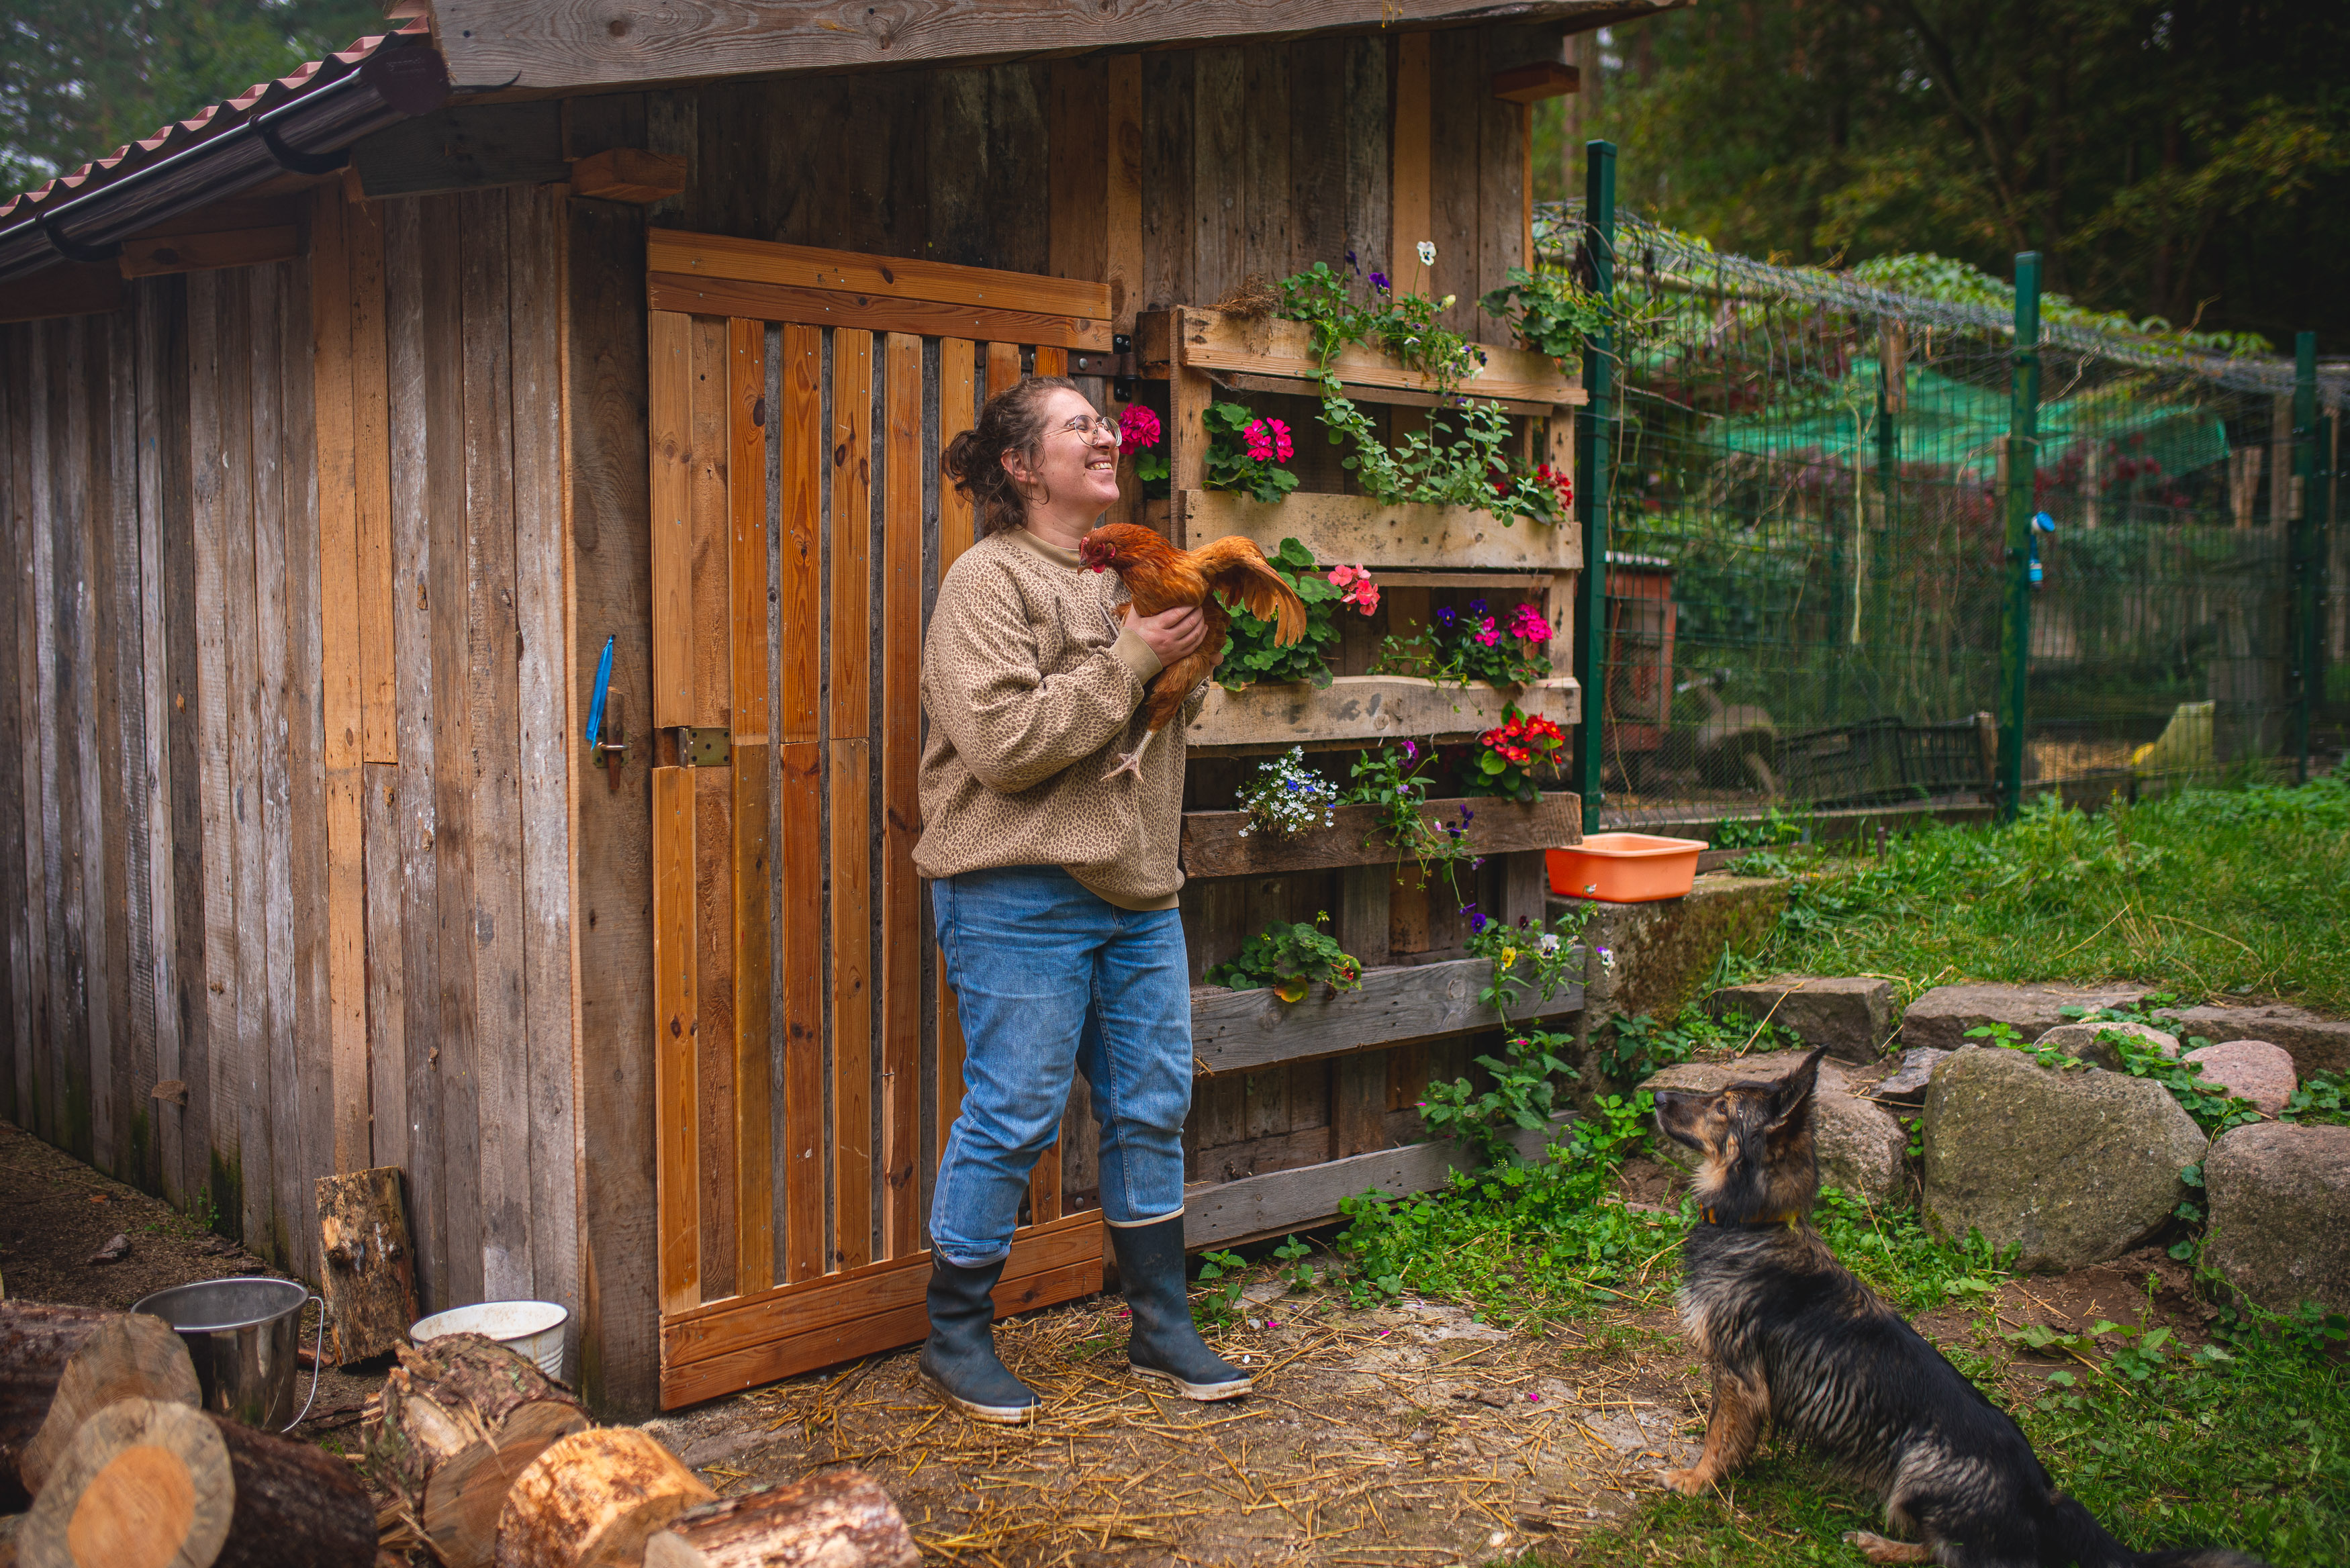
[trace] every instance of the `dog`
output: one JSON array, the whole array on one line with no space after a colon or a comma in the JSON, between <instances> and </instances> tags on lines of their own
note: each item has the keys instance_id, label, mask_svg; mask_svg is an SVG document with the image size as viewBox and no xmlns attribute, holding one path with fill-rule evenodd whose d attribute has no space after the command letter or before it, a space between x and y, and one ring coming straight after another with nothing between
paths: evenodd
<instances>
[{"instance_id":1,"label":"dog","mask_svg":"<svg viewBox=\"0 0 2350 1568\"><path fill-rule=\"evenodd\" d=\"M1683 1245L1682 1323L1712 1371L1712 1405L1700 1456L1692 1467L1662 1472L1666 1486L1698 1496L1744 1465L1770 1427L1830 1456L1846 1473L1878 1490L1890 1528L1918 1538L1914 1543L1860 1531L1846 1537L1874 1563L1989 1568L2263 1568L2259 1560L2222 1548L2132 1552L2106 1532L2081 1503L2057 1490L2020 1428L1907 1322L1839 1264L1807 1219L1818 1188L1812 1112L1820 1050L1782 1079L1736 1081L1713 1093L1666 1090L1654 1096L1659 1130L1701 1157L1693 1191L1701 1217Z\"/></svg>"}]
</instances>

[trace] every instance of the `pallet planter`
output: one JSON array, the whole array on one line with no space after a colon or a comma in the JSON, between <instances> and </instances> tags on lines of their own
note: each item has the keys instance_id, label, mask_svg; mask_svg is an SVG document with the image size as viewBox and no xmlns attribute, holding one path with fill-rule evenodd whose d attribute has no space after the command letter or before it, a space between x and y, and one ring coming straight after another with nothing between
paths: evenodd
<instances>
[{"instance_id":1,"label":"pallet planter","mask_svg":"<svg viewBox=\"0 0 2350 1568\"><path fill-rule=\"evenodd\" d=\"M1193 1052L1198 1069L1203 1075L1257 1071L1266 1067L1394 1045L1401 1043L1558 1016L1582 1009L1583 986L1564 984L1547 1002L1527 998L1520 1016L1512 1022L1478 999L1492 968L1488 959L1473 958L1367 970L1358 990L1315 994L1285 1004L1269 989L1241 991L1200 986L1192 991Z\"/></svg>"},{"instance_id":2,"label":"pallet planter","mask_svg":"<svg viewBox=\"0 0 2350 1568\"><path fill-rule=\"evenodd\" d=\"M1184 1215L1187 1249L1232 1245L1306 1229L1338 1216L1343 1200L1372 1191L1397 1196L1443 1188L1451 1171L1468 1168L1457 1142L1435 1139L1369 1152L1315 1165L1186 1188ZM1568 1115L1557 1117L1544 1129L1509 1134L1511 1142L1527 1158L1538 1157L1545 1144L1556 1141L1575 1118Z\"/></svg>"},{"instance_id":3,"label":"pallet planter","mask_svg":"<svg viewBox=\"0 0 2350 1568\"><path fill-rule=\"evenodd\" d=\"M1269 317L1245 317L1206 306L1144 313L1137 320L1136 350L1146 374L1170 377L1181 369L1205 373L1234 389L1310 395L1317 390L1321 370L1308 323ZM1588 395L1555 360L1523 348L1479 344L1486 360L1482 369L1456 389L1459 396L1498 402L1510 412L1547 417L1555 410L1586 403ZM1340 350L1330 367L1351 397L1358 400L1430 408L1451 401L1430 374L1406 367L1377 348L1353 344Z\"/></svg>"},{"instance_id":4,"label":"pallet planter","mask_svg":"<svg viewBox=\"0 0 2350 1568\"><path fill-rule=\"evenodd\" d=\"M1508 707L1568 726L1580 719L1580 688L1573 679L1555 677L1524 688L1503 690L1481 682L1459 687L1419 677L1338 676L1326 688L1300 684L1258 685L1234 690L1211 683L1202 710L1185 732L1186 742L1193 750L1212 748L1241 754L1283 750L1300 743L1309 746L1388 739L1465 738L1502 723Z\"/></svg>"},{"instance_id":5,"label":"pallet planter","mask_svg":"<svg viewBox=\"0 0 2350 1568\"><path fill-rule=\"evenodd\" d=\"M1172 497L1169 531L1189 549L1233 534L1249 537L1270 556L1293 535L1322 563L1374 563L1382 578L1390 571L1435 570L1449 572L1571 572L1579 568L1582 554L1581 527L1572 519L1554 524L1525 518L1509 520L1477 508L1386 503L1370 496L1295 493L1280 503L1263 503L1228 492L1185 490Z\"/></svg>"},{"instance_id":6,"label":"pallet planter","mask_svg":"<svg viewBox=\"0 0 2350 1568\"><path fill-rule=\"evenodd\" d=\"M1186 877L1272 875L1304 870L1374 865L1394 859L1399 852L1386 841L1376 806L1343 805L1336 808L1336 825L1284 836L1248 829L1248 815L1238 811L1185 813L1180 855ZM1529 805L1486 796L1430 800L1420 805L1420 815L1430 822L1457 822L1463 807L1473 813L1469 839L1478 856L1558 847L1580 842L1580 805L1573 794L1554 792Z\"/></svg>"}]
</instances>

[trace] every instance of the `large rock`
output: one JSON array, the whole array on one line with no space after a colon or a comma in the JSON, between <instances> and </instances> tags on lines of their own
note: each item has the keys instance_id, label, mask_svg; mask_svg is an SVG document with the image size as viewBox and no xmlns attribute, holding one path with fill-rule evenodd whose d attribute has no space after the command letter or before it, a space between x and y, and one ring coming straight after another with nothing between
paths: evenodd
<instances>
[{"instance_id":1,"label":"large rock","mask_svg":"<svg viewBox=\"0 0 2350 1568\"><path fill-rule=\"evenodd\" d=\"M1868 1100L1855 1096L1849 1071L1831 1059L1821 1062L1814 1096L1814 1132L1822 1184L1880 1205L1906 1197L1904 1165L1907 1137L1894 1116ZM1792 1051L1752 1055L1727 1062L1685 1063L1665 1069L1639 1085L1642 1090L1674 1089L1709 1093L1742 1079L1775 1079L1796 1068L1806 1054ZM1696 1154L1677 1141L1659 1137L1659 1158L1686 1171L1694 1168Z\"/></svg>"},{"instance_id":2,"label":"large rock","mask_svg":"<svg viewBox=\"0 0 2350 1568\"><path fill-rule=\"evenodd\" d=\"M1545 910L1554 919L1573 910L1589 915L1581 938L1593 959L1585 977L1586 1022L1593 1030L1613 1017L1643 1014L1668 1020L1700 994L1724 950L1751 951L1770 937L1786 906L1788 880L1716 874L1697 877L1690 893L1681 898L1634 904L1612 904L1555 897L1548 898Z\"/></svg>"},{"instance_id":3,"label":"large rock","mask_svg":"<svg viewBox=\"0 0 2350 1568\"><path fill-rule=\"evenodd\" d=\"M1759 1023L1767 1018L1773 1026L1787 1029L1809 1045L1825 1047L1833 1057L1859 1064L1875 1062L1891 1031L1892 991L1887 981L1869 978L1781 975L1763 981L1716 990L1707 1002L1708 1011L1718 1019L1735 1012Z\"/></svg>"},{"instance_id":4,"label":"large rock","mask_svg":"<svg viewBox=\"0 0 2350 1568\"><path fill-rule=\"evenodd\" d=\"M2179 1042L2177 1036L2144 1024L2105 1021L2101 1022L2064 1023L2049 1030L2034 1043L2041 1047L2061 1050L2076 1059L2110 1071L2120 1071L2123 1065L2120 1049L2104 1036L2116 1033L2134 1038L2167 1057L2175 1058L2179 1055Z\"/></svg>"},{"instance_id":5,"label":"large rock","mask_svg":"<svg viewBox=\"0 0 2350 1568\"><path fill-rule=\"evenodd\" d=\"M2134 1007L2146 992L2143 986L2084 987L1968 982L1934 988L1917 998L1906 1011L1898 1039L1903 1047L1928 1046L1954 1051L1967 1044L1966 1030L2000 1021L2010 1024L2020 1042L2030 1043L2069 1021L2062 1011L2068 1006L2087 1009Z\"/></svg>"},{"instance_id":6,"label":"large rock","mask_svg":"<svg viewBox=\"0 0 2350 1568\"><path fill-rule=\"evenodd\" d=\"M2273 1117L2282 1111L2298 1085L2293 1057L2274 1044L2255 1040L2235 1040L2189 1051L2184 1060L2202 1064L2201 1079L2254 1105L2262 1114Z\"/></svg>"},{"instance_id":7,"label":"large rock","mask_svg":"<svg viewBox=\"0 0 2350 1568\"><path fill-rule=\"evenodd\" d=\"M2298 1077L2304 1079L2319 1070L2350 1073L2350 1021L2327 1018L2297 1007L2280 1004L2262 1006L2208 1006L2164 1012L2163 1017L2175 1020L2180 1033L2216 1042L2251 1039L2275 1044L2292 1056Z\"/></svg>"},{"instance_id":8,"label":"large rock","mask_svg":"<svg viewBox=\"0 0 2350 1568\"><path fill-rule=\"evenodd\" d=\"M1924 1210L1929 1224L1950 1240L1975 1231L2002 1250L2021 1247L2021 1267L2054 1273L2107 1261L2135 1247L2163 1224L2188 1194L2179 1171L2201 1158L2207 1141L2193 1121L2158 1083L2089 1068L2061 1072L2045 1069L2022 1051L1969 1046L1937 1064L1924 1110Z\"/></svg>"},{"instance_id":9,"label":"large rock","mask_svg":"<svg viewBox=\"0 0 2350 1568\"><path fill-rule=\"evenodd\" d=\"M2335 1312L2350 1313L2350 1127L2262 1123L2231 1128L2216 1140L2203 1164L2210 1227L2203 1259L2254 1301L2275 1311L2293 1311L2307 1299Z\"/></svg>"}]
</instances>

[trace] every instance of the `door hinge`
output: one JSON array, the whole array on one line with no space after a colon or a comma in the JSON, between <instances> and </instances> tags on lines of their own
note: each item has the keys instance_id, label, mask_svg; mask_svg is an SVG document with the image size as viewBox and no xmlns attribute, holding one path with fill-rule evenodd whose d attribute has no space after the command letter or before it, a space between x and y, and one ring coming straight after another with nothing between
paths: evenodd
<instances>
[{"instance_id":1,"label":"door hinge","mask_svg":"<svg viewBox=\"0 0 2350 1568\"><path fill-rule=\"evenodd\" d=\"M731 764L731 732L724 727L676 726L675 732L679 765L688 767L723 767Z\"/></svg>"}]
</instances>

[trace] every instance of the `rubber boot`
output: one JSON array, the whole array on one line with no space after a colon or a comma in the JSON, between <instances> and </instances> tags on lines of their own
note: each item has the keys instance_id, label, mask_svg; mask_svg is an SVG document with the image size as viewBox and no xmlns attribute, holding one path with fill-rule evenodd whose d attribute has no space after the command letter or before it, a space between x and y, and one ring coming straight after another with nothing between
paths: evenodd
<instances>
[{"instance_id":1,"label":"rubber boot","mask_svg":"<svg viewBox=\"0 0 2350 1568\"><path fill-rule=\"evenodd\" d=\"M926 1299L931 1332L919 1358L920 1370L953 1407L977 1420L1003 1424L1021 1424L1035 1420L1041 1402L1037 1395L1014 1376L997 1356L993 1339L993 1292L1008 1259L978 1268L963 1268L942 1260L936 1251Z\"/></svg>"},{"instance_id":2,"label":"rubber boot","mask_svg":"<svg viewBox=\"0 0 2350 1568\"><path fill-rule=\"evenodd\" d=\"M1132 1323L1127 1357L1133 1371L1143 1378L1171 1385L1177 1392L1195 1401L1216 1401L1246 1395L1253 1387L1252 1378L1218 1357L1198 1334L1188 1299L1182 1218L1180 1214L1143 1225L1108 1227Z\"/></svg>"}]
</instances>

